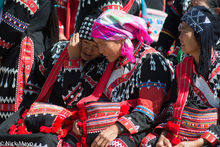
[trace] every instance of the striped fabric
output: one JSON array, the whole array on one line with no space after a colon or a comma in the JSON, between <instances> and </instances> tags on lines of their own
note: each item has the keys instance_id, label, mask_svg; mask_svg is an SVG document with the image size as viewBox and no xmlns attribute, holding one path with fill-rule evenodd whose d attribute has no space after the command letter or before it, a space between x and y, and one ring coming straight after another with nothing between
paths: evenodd
<instances>
[{"instance_id":1,"label":"striped fabric","mask_svg":"<svg viewBox=\"0 0 220 147\"><path fill-rule=\"evenodd\" d=\"M177 102L174 104L173 117L176 120L181 120L182 115L184 107L185 106L189 91L189 88L191 84L191 80L193 71L193 58L191 57L187 57L181 64L177 65L176 72L177 77L178 93L177 92L178 97ZM180 122L175 122L178 123Z\"/></svg>"},{"instance_id":2,"label":"striped fabric","mask_svg":"<svg viewBox=\"0 0 220 147\"><path fill-rule=\"evenodd\" d=\"M209 127L213 124L217 125L218 115L218 110L215 108L205 109L201 110L192 108L185 106L183 113L181 122L180 127L179 138L182 140L193 140L197 139L206 132Z\"/></svg>"},{"instance_id":3,"label":"striped fabric","mask_svg":"<svg viewBox=\"0 0 220 147\"><path fill-rule=\"evenodd\" d=\"M15 29L21 32L25 32L25 31L29 25L29 24L26 23L21 21L21 20L18 19L12 16L10 13L6 12L7 13L3 14L3 18L2 16L3 21Z\"/></svg>"},{"instance_id":4,"label":"striped fabric","mask_svg":"<svg viewBox=\"0 0 220 147\"><path fill-rule=\"evenodd\" d=\"M137 111L142 113L149 117L152 121L154 121L157 115L155 114L149 109L145 107L138 105L140 106L138 106L132 111Z\"/></svg>"},{"instance_id":5,"label":"striped fabric","mask_svg":"<svg viewBox=\"0 0 220 147\"><path fill-rule=\"evenodd\" d=\"M89 102L91 103L87 103L85 107L86 107L87 115L88 119L86 120L87 132L88 134L93 133L95 133L100 132L104 130L111 125L113 125L116 121L117 120L120 113L120 103L98 102Z\"/></svg>"}]
</instances>

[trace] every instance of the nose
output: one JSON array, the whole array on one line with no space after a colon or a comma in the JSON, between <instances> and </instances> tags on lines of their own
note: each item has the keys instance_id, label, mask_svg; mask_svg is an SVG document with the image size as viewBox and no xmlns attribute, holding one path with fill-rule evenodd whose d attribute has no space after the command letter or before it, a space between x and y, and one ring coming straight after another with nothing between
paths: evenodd
<instances>
[{"instance_id":1,"label":"nose","mask_svg":"<svg viewBox=\"0 0 220 147\"><path fill-rule=\"evenodd\" d=\"M182 38L182 32L180 32L179 39L180 41Z\"/></svg>"},{"instance_id":2,"label":"nose","mask_svg":"<svg viewBox=\"0 0 220 147\"><path fill-rule=\"evenodd\" d=\"M98 49L100 54L103 54L103 50L104 49L100 48Z\"/></svg>"}]
</instances>

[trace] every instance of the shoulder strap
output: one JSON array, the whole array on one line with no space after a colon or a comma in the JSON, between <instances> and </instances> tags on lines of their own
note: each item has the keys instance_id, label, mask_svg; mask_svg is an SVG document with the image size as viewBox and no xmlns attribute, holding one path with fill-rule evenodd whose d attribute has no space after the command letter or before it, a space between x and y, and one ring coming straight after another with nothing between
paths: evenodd
<instances>
[{"instance_id":1,"label":"shoulder strap","mask_svg":"<svg viewBox=\"0 0 220 147\"><path fill-rule=\"evenodd\" d=\"M177 65L176 70L177 87L177 100L175 104L173 106L173 113L174 123L179 124L182 117L182 115L184 107L185 106L189 91L192 80L193 68L194 63L193 62L193 57L186 57L183 62Z\"/></svg>"},{"instance_id":2,"label":"shoulder strap","mask_svg":"<svg viewBox=\"0 0 220 147\"><path fill-rule=\"evenodd\" d=\"M99 82L94 91L91 95L80 100L77 104L77 106L78 108L82 106L85 102L92 101L97 101L101 96L108 82L111 75L114 64L114 62L110 62L112 63L109 63L106 69L106 70L103 75L99 81Z\"/></svg>"},{"instance_id":3,"label":"shoulder strap","mask_svg":"<svg viewBox=\"0 0 220 147\"><path fill-rule=\"evenodd\" d=\"M66 26L65 30L66 28L65 32L66 30L65 35L69 41L70 37L69 39L70 33L70 29L71 21L70 23L71 19L71 11L70 4L70 0L68 0L67 5L66 19L66 24L65 28Z\"/></svg>"},{"instance_id":4,"label":"shoulder strap","mask_svg":"<svg viewBox=\"0 0 220 147\"><path fill-rule=\"evenodd\" d=\"M61 54L51 71L48 77L47 78L46 82L45 82L43 87L42 88L40 95L38 97L35 102L47 102L49 98L52 88L57 78L60 71L60 69L64 62L68 57L67 46L69 45L67 44L66 48L63 50Z\"/></svg>"}]
</instances>

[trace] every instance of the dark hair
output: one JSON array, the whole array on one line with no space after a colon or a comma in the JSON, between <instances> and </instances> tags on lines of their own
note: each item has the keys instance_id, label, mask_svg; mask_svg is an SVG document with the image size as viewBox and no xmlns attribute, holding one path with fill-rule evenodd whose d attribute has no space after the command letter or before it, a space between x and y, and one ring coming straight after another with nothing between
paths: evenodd
<instances>
[{"instance_id":1,"label":"dark hair","mask_svg":"<svg viewBox=\"0 0 220 147\"><path fill-rule=\"evenodd\" d=\"M52 7L51 9L51 13L48 20L47 27L47 33L49 37L50 38L52 43L57 43L55 42L59 41L59 32L58 17L56 7L54 7L56 3L55 0L52 0L51 3Z\"/></svg>"}]
</instances>

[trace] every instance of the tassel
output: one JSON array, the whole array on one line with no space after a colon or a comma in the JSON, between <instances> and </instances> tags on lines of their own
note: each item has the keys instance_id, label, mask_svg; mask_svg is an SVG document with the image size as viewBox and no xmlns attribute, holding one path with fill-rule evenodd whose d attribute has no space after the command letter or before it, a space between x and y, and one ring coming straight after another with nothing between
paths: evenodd
<instances>
[{"instance_id":1,"label":"tassel","mask_svg":"<svg viewBox=\"0 0 220 147\"><path fill-rule=\"evenodd\" d=\"M178 145L181 141L179 138L176 137L172 139L171 142L172 146Z\"/></svg>"},{"instance_id":2,"label":"tassel","mask_svg":"<svg viewBox=\"0 0 220 147\"><path fill-rule=\"evenodd\" d=\"M84 147L88 147L87 143L86 142L86 137L82 137L81 139L82 145Z\"/></svg>"},{"instance_id":3,"label":"tassel","mask_svg":"<svg viewBox=\"0 0 220 147\"><path fill-rule=\"evenodd\" d=\"M43 126L40 127L40 132L45 133L51 133L51 129L52 131L51 127Z\"/></svg>"},{"instance_id":4,"label":"tassel","mask_svg":"<svg viewBox=\"0 0 220 147\"><path fill-rule=\"evenodd\" d=\"M181 141L181 140L173 135L174 134L168 133L166 137L168 138L173 146L178 145Z\"/></svg>"},{"instance_id":5,"label":"tassel","mask_svg":"<svg viewBox=\"0 0 220 147\"><path fill-rule=\"evenodd\" d=\"M76 147L82 147L82 146L79 142L78 144L77 142Z\"/></svg>"},{"instance_id":6,"label":"tassel","mask_svg":"<svg viewBox=\"0 0 220 147\"><path fill-rule=\"evenodd\" d=\"M71 119L74 120L78 119L78 111L72 111Z\"/></svg>"},{"instance_id":7,"label":"tassel","mask_svg":"<svg viewBox=\"0 0 220 147\"><path fill-rule=\"evenodd\" d=\"M179 132L180 126L179 124L176 124L171 121L168 121L166 126L167 128L167 130L171 131L173 133L177 134Z\"/></svg>"},{"instance_id":8,"label":"tassel","mask_svg":"<svg viewBox=\"0 0 220 147\"><path fill-rule=\"evenodd\" d=\"M121 112L119 116L123 116L129 113L129 111L130 107L127 105L122 105L121 108L120 112L121 110Z\"/></svg>"}]
</instances>

